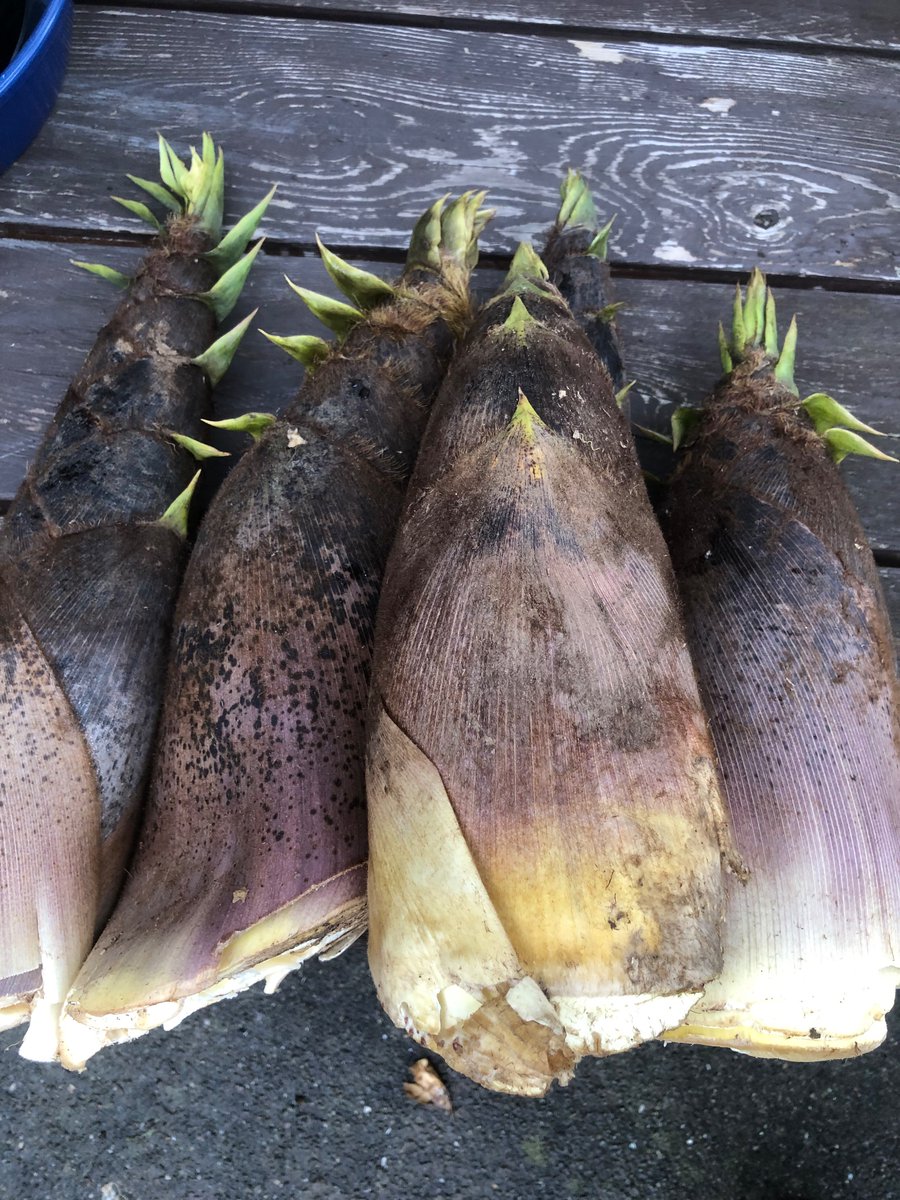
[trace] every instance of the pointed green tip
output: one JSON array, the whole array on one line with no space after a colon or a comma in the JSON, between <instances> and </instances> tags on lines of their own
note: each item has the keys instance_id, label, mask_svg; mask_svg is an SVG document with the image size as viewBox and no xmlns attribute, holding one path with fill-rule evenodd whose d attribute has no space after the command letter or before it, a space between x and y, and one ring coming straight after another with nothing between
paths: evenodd
<instances>
[{"instance_id":1,"label":"pointed green tip","mask_svg":"<svg viewBox=\"0 0 900 1200\"><path fill-rule=\"evenodd\" d=\"M249 434L254 440L258 440L269 427L276 422L277 418L274 414L259 412L249 412L237 417L218 420L203 419L203 423L212 427Z\"/></svg>"},{"instance_id":2,"label":"pointed green tip","mask_svg":"<svg viewBox=\"0 0 900 1200\"><path fill-rule=\"evenodd\" d=\"M605 305L602 309L587 311L587 315L591 316L604 323L611 324L620 310L626 307L627 302L623 301L619 301Z\"/></svg>"},{"instance_id":3,"label":"pointed green tip","mask_svg":"<svg viewBox=\"0 0 900 1200\"><path fill-rule=\"evenodd\" d=\"M257 308L233 328L211 344L205 352L191 360L193 364L201 368L204 372L212 388L216 387L229 368L236 352L250 324L259 312Z\"/></svg>"},{"instance_id":4,"label":"pointed green tip","mask_svg":"<svg viewBox=\"0 0 900 1200\"><path fill-rule=\"evenodd\" d=\"M881 432L862 422L832 397L824 393L814 393L804 399L801 403L812 421L817 433L823 435L830 428L841 427L863 433L867 433L877 436L884 436Z\"/></svg>"},{"instance_id":5,"label":"pointed green tip","mask_svg":"<svg viewBox=\"0 0 900 1200\"><path fill-rule=\"evenodd\" d=\"M221 450L186 435L170 431L168 435L170 439L193 456L196 460L201 461L215 457L229 457L229 452Z\"/></svg>"},{"instance_id":6,"label":"pointed green tip","mask_svg":"<svg viewBox=\"0 0 900 1200\"><path fill-rule=\"evenodd\" d=\"M449 197L449 193L433 203L416 222L410 240L406 262L407 271L414 268L426 268L439 271L441 266L440 248L441 234L441 216L445 205Z\"/></svg>"},{"instance_id":7,"label":"pointed green tip","mask_svg":"<svg viewBox=\"0 0 900 1200\"><path fill-rule=\"evenodd\" d=\"M731 352L723 326L719 321L718 330L718 343L722 368L724 373L730 373L733 369L733 361Z\"/></svg>"},{"instance_id":8,"label":"pointed green tip","mask_svg":"<svg viewBox=\"0 0 900 1200\"><path fill-rule=\"evenodd\" d=\"M797 327L796 316L793 316L783 342L781 352L773 372L776 379L780 384L795 395L799 394L794 379L794 372L798 332Z\"/></svg>"},{"instance_id":9,"label":"pointed green tip","mask_svg":"<svg viewBox=\"0 0 900 1200\"><path fill-rule=\"evenodd\" d=\"M160 222L145 203L113 195L111 199L123 207L129 212L152 227L154 230L159 231L162 227Z\"/></svg>"},{"instance_id":10,"label":"pointed green tip","mask_svg":"<svg viewBox=\"0 0 900 1200\"><path fill-rule=\"evenodd\" d=\"M508 427L508 431L518 431L524 434L529 439L533 438L537 429L547 429L545 424L531 404L524 392L519 387L516 407Z\"/></svg>"},{"instance_id":11,"label":"pointed green tip","mask_svg":"<svg viewBox=\"0 0 900 1200\"><path fill-rule=\"evenodd\" d=\"M69 260L71 264L101 278L117 287L124 289L130 286L132 280L120 272L103 264L77 260Z\"/></svg>"},{"instance_id":12,"label":"pointed green tip","mask_svg":"<svg viewBox=\"0 0 900 1200\"><path fill-rule=\"evenodd\" d=\"M521 297L516 295L509 313L499 329L511 331L518 337L519 341L524 342L526 338L526 331L528 326L538 323L535 318L531 315Z\"/></svg>"},{"instance_id":13,"label":"pointed green tip","mask_svg":"<svg viewBox=\"0 0 900 1200\"><path fill-rule=\"evenodd\" d=\"M466 191L444 209L441 218L441 252L467 272L473 270L478 261L478 237L494 212L481 208L487 193L483 191Z\"/></svg>"},{"instance_id":14,"label":"pointed green tip","mask_svg":"<svg viewBox=\"0 0 900 1200\"><path fill-rule=\"evenodd\" d=\"M330 352L330 344L325 340L313 335L278 336L261 329L260 333L272 343L287 353L294 359L300 362L309 370L314 369Z\"/></svg>"},{"instance_id":15,"label":"pointed green tip","mask_svg":"<svg viewBox=\"0 0 900 1200\"><path fill-rule=\"evenodd\" d=\"M294 283L285 274L284 278L293 291L300 297L314 316L342 340L355 325L364 319L363 312L339 300L304 288Z\"/></svg>"},{"instance_id":16,"label":"pointed green tip","mask_svg":"<svg viewBox=\"0 0 900 1200\"><path fill-rule=\"evenodd\" d=\"M764 325L764 347L767 354L775 359L778 355L778 339L775 301L771 289L767 288L765 302Z\"/></svg>"},{"instance_id":17,"label":"pointed green tip","mask_svg":"<svg viewBox=\"0 0 900 1200\"><path fill-rule=\"evenodd\" d=\"M194 216L198 226L213 238L220 238L224 203L224 157L221 150L217 150L211 136L203 132L200 155L194 147L190 148L191 166L185 164L162 135L158 134L160 176L164 187L179 200L184 211Z\"/></svg>"},{"instance_id":18,"label":"pointed green tip","mask_svg":"<svg viewBox=\"0 0 900 1200\"><path fill-rule=\"evenodd\" d=\"M242 217L224 236L215 248L207 253L205 257L221 275L238 262L255 233L258 226L277 190L276 183L257 205Z\"/></svg>"},{"instance_id":19,"label":"pointed green tip","mask_svg":"<svg viewBox=\"0 0 900 1200\"><path fill-rule=\"evenodd\" d=\"M639 435L649 440L666 445L671 448L673 447L673 438L656 430L633 422L632 428Z\"/></svg>"},{"instance_id":20,"label":"pointed green tip","mask_svg":"<svg viewBox=\"0 0 900 1200\"><path fill-rule=\"evenodd\" d=\"M503 285L501 294L506 294L531 290L541 293L545 291L541 284L549 280L549 273L541 258L530 243L521 242L516 250Z\"/></svg>"},{"instance_id":21,"label":"pointed green tip","mask_svg":"<svg viewBox=\"0 0 900 1200\"><path fill-rule=\"evenodd\" d=\"M196 298L207 304L214 314L219 323L232 311L239 298L253 264L262 247L265 239L260 239L252 249L224 272L212 288L206 292L198 294Z\"/></svg>"},{"instance_id":22,"label":"pointed green tip","mask_svg":"<svg viewBox=\"0 0 900 1200\"><path fill-rule=\"evenodd\" d=\"M731 348L732 346L732 357L739 360L742 356L745 348L746 337L744 320L743 299L740 283L737 283L735 291L735 297L733 307Z\"/></svg>"},{"instance_id":23,"label":"pointed green tip","mask_svg":"<svg viewBox=\"0 0 900 1200\"><path fill-rule=\"evenodd\" d=\"M615 213L600 229L587 247L586 254L597 258L603 261L607 260L609 236L616 218Z\"/></svg>"},{"instance_id":24,"label":"pointed green tip","mask_svg":"<svg viewBox=\"0 0 900 1200\"><path fill-rule=\"evenodd\" d=\"M632 380L615 393L615 400L617 407L621 410L630 392L635 385L636 381Z\"/></svg>"},{"instance_id":25,"label":"pointed green tip","mask_svg":"<svg viewBox=\"0 0 900 1200\"><path fill-rule=\"evenodd\" d=\"M676 451L681 447L689 434L699 422L702 416L702 409L686 405L678 407L674 412L671 419L672 439L672 448Z\"/></svg>"},{"instance_id":26,"label":"pointed green tip","mask_svg":"<svg viewBox=\"0 0 900 1200\"><path fill-rule=\"evenodd\" d=\"M198 470L187 486L164 512L157 523L170 529L183 539L187 539L190 504L201 472Z\"/></svg>"},{"instance_id":27,"label":"pointed green tip","mask_svg":"<svg viewBox=\"0 0 900 1200\"><path fill-rule=\"evenodd\" d=\"M181 214L182 206L179 200L162 184L136 176L132 174L126 174L129 181L149 195L169 211L175 214Z\"/></svg>"},{"instance_id":28,"label":"pointed green tip","mask_svg":"<svg viewBox=\"0 0 900 1200\"><path fill-rule=\"evenodd\" d=\"M746 290L746 300L744 311L745 347L757 347L763 342L765 322L766 284L765 277L756 266L751 273Z\"/></svg>"},{"instance_id":29,"label":"pointed green tip","mask_svg":"<svg viewBox=\"0 0 900 1200\"><path fill-rule=\"evenodd\" d=\"M378 305L395 297L395 289L391 284L372 273L353 266L326 247L317 234L316 241L321 259L329 275L339 289L365 312Z\"/></svg>"},{"instance_id":30,"label":"pointed green tip","mask_svg":"<svg viewBox=\"0 0 900 1200\"><path fill-rule=\"evenodd\" d=\"M847 429L830 428L824 433L823 438L835 462L839 464L850 454L873 458L883 461L897 462L898 459L886 454L857 434Z\"/></svg>"},{"instance_id":31,"label":"pointed green tip","mask_svg":"<svg viewBox=\"0 0 900 1200\"><path fill-rule=\"evenodd\" d=\"M557 226L561 231L581 227L596 230L598 218L596 207L586 181L579 171L570 168L560 186L561 203L556 220Z\"/></svg>"}]
</instances>

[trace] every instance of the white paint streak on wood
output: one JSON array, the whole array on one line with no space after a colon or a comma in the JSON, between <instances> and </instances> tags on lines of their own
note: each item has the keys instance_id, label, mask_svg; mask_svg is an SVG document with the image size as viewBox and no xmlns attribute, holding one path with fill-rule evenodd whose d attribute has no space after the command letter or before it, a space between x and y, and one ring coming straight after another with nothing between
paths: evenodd
<instances>
[{"instance_id":1,"label":"white paint streak on wood","mask_svg":"<svg viewBox=\"0 0 900 1200\"><path fill-rule=\"evenodd\" d=\"M681 263L693 263L697 261L694 255L684 247L680 245L673 240L669 240L654 249L652 256L666 262Z\"/></svg>"},{"instance_id":2,"label":"white paint streak on wood","mask_svg":"<svg viewBox=\"0 0 900 1200\"><path fill-rule=\"evenodd\" d=\"M570 44L574 46L582 56L594 62L616 64L624 62L626 57L623 53L615 49L596 42L574 40L570 39Z\"/></svg>"},{"instance_id":3,"label":"white paint streak on wood","mask_svg":"<svg viewBox=\"0 0 900 1200\"><path fill-rule=\"evenodd\" d=\"M736 103L735 99L719 97L710 97L700 102L700 107L721 115L727 115Z\"/></svg>"}]
</instances>

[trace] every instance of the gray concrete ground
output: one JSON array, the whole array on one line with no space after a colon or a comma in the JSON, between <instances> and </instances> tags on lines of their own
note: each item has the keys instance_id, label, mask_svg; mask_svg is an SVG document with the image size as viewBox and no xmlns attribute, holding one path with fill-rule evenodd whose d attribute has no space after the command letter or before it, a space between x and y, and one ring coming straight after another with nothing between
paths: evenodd
<instances>
[{"instance_id":1,"label":"gray concrete ground","mask_svg":"<svg viewBox=\"0 0 900 1200\"><path fill-rule=\"evenodd\" d=\"M160 1032L97 1056L82 1076L24 1062L11 1049L17 1039L6 1034L0 1100L0 1197L21 1200L333 1200L370 1196L393 1200L525 1200L535 1196L600 1200L824 1200L900 1198L897 1099L900 1088L900 1021L885 1047L861 1060L810 1066L757 1061L723 1051L651 1045L616 1059L584 1062L571 1086L536 1102L491 1095L440 1066L456 1107L452 1116L413 1103L401 1091L409 1065L420 1053L384 1018L373 993L361 944L333 963L309 965L271 998L254 992L195 1015L170 1034Z\"/></svg>"}]
</instances>

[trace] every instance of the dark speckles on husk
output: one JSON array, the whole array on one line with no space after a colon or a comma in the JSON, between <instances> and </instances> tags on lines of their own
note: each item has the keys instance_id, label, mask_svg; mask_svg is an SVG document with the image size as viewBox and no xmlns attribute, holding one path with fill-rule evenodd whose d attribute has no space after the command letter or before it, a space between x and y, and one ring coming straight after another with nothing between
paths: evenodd
<instances>
[{"instance_id":1,"label":"dark speckles on husk","mask_svg":"<svg viewBox=\"0 0 900 1200\"><path fill-rule=\"evenodd\" d=\"M157 753L139 851L118 907L71 993L64 1024L67 1061L76 1067L102 1046L168 1023L263 979L269 990L311 954L334 955L365 929L366 826L363 777L364 729L374 617L382 574L418 442L456 338L469 321L468 277L476 257L476 238L487 217L471 193L446 208L440 201L427 212L413 234L406 272L394 286L357 270L323 249L324 263L351 303L297 289L313 311L339 335L339 344L312 338L272 338L307 365L307 379L280 421L258 413L228 422L258 439L225 482L201 526L181 594Z\"/></svg>"},{"instance_id":2,"label":"dark speckles on husk","mask_svg":"<svg viewBox=\"0 0 900 1200\"><path fill-rule=\"evenodd\" d=\"M803 1060L853 1056L876 1047L885 1036L884 1012L891 1007L900 971L900 739L896 677L889 622L872 554L834 461L849 451L884 456L858 432L876 433L823 393L800 400L793 376L796 328L793 323L779 352L774 303L761 274L753 272L745 302L738 288L732 337L721 336L724 376L691 421L687 451L670 489L664 522L682 595L691 647L717 750L736 845L749 873L745 884L729 881L723 971L670 1039L730 1047L754 1055Z\"/></svg>"},{"instance_id":3,"label":"dark speckles on husk","mask_svg":"<svg viewBox=\"0 0 900 1200\"><path fill-rule=\"evenodd\" d=\"M217 320L237 298L240 253L253 230L247 223L230 243L230 262L214 265L207 257L221 234L224 170L222 157L207 135L187 167L161 139L164 185L138 181L174 211L132 280L111 279L128 290L73 380L6 519L0 543L3 608L0 651L5 667L0 704L0 1026L31 1020L21 1053L40 1060L56 1058L59 1014L64 996L118 893L139 814L162 687L171 616L185 557L185 509L196 467L192 454L206 452L199 439L213 383L236 348L239 331L213 342ZM145 205L127 205L160 228ZM81 264L109 279L106 268Z\"/></svg>"},{"instance_id":4,"label":"dark speckles on husk","mask_svg":"<svg viewBox=\"0 0 900 1200\"><path fill-rule=\"evenodd\" d=\"M391 1018L454 1067L491 1089L534 1096L570 1076L580 1056L621 1051L655 1036L688 1008L721 966L722 855L729 847L707 730L681 626L671 568L610 377L530 247L521 247L501 295L484 309L455 359L435 405L386 572L378 618L368 754L370 962L380 998Z\"/></svg>"}]
</instances>

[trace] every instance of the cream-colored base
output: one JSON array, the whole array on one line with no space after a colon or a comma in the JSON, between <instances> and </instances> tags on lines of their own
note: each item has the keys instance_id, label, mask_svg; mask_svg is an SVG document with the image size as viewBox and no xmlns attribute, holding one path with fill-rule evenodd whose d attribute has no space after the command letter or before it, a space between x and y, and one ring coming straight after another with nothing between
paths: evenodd
<instances>
[{"instance_id":1,"label":"cream-colored base","mask_svg":"<svg viewBox=\"0 0 900 1200\"><path fill-rule=\"evenodd\" d=\"M877 1048L886 1036L885 1014L893 1006L900 970L890 966L877 971L863 964L847 964L841 972L798 975L793 981L781 981L782 989L776 997L760 997L739 1007L729 1005L730 995L717 980L679 1026L667 1030L661 1037L666 1041L725 1047L750 1056L808 1062L859 1056Z\"/></svg>"},{"instance_id":2,"label":"cream-colored base","mask_svg":"<svg viewBox=\"0 0 900 1200\"><path fill-rule=\"evenodd\" d=\"M253 964L240 965L232 952L227 957L232 972L194 994L137 1008L129 1011L93 1014L72 1003L67 1005L60 1022L60 1062L69 1070L82 1070L89 1058L107 1046L135 1039L159 1027L170 1031L192 1014L221 1000L231 998L262 981L265 994L273 994L287 975L315 955L324 961L335 957L355 942L365 931L365 903L361 900L342 913L343 921L287 950ZM246 945L259 945L255 926L240 935ZM257 924L267 926L269 918Z\"/></svg>"}]
</instances>

